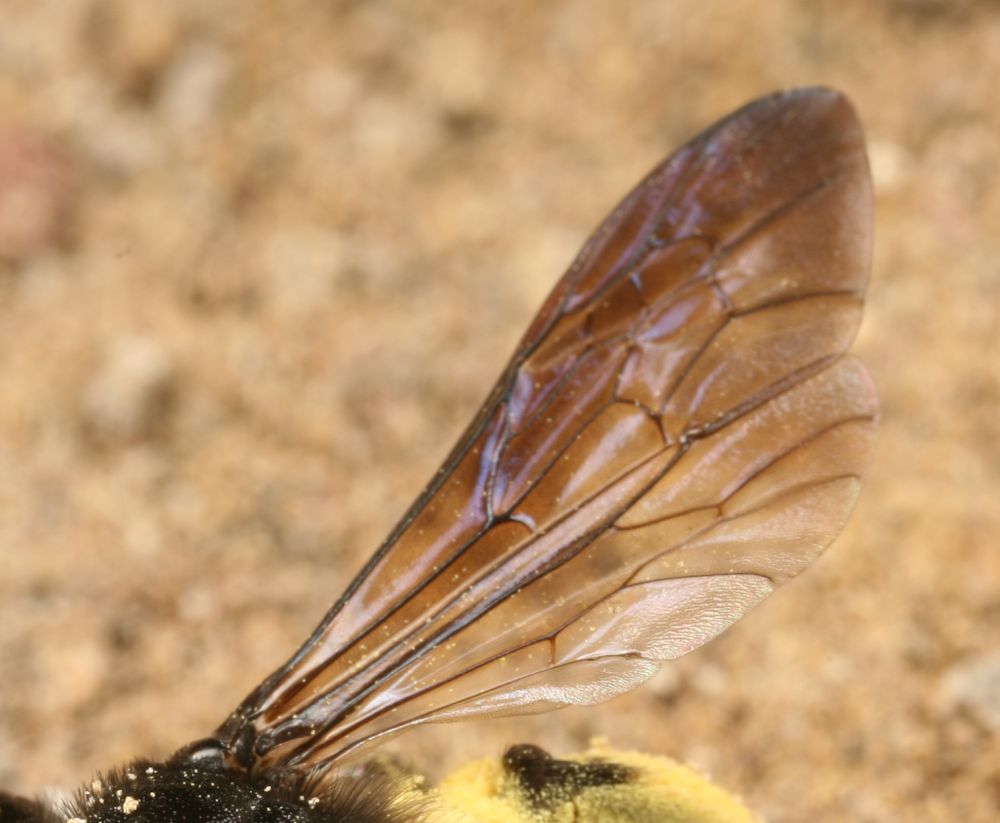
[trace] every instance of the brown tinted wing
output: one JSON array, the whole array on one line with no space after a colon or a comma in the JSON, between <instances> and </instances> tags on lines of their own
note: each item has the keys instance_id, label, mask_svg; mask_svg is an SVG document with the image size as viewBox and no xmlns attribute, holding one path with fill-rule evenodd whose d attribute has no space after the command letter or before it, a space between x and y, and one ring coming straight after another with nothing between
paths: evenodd
<instances>
[{"instance_id":1,"label":"brown tinted wing","mask_svg":"<svg viewBox=\"0 0 1000 823\"><path fill-rule=\"evenodd\" d=\"M528 712L604 700L650 677L659 662L685 653L716 635L816 557L841 529L858 492L875 430L876 396L863 368L844 354L858 325L870 260L871 192L862 134L849 102L833 91L809 89L763 98L717 124L655 169L601 225L543 307L485 405L431 484L294 658L249 696L220 732L255 762L312 765L333 761L386 734L415 724L470 716Z\"/></svg>"}]
</instances>

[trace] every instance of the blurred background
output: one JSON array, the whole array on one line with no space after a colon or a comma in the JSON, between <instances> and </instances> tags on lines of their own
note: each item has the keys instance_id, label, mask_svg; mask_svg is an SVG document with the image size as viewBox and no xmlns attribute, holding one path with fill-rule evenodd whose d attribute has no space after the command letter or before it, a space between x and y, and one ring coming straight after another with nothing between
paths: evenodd
<instances>
[{"instance_id":1,"label":"blurred background","mask_svg":"<svg viewBox=\"0 0 1000 823\"><path fill-rule=\"evenodd\" d=\"M644 172L686 138L750 98L779 88L820 82L846 91L866 123L878 201L876 260L866 318L856 346L880 385L884 418L876 463L850 527L818 565L713 644L670 666L647 687L598 709L413 733L392 746L432 774L522 740L568 752L595 736L690 762L772 821L994 821L1000 808L1000 208L999 3L983 0L475 2L22 0L0 0L0 786L25 792L77 785L95 771L139 754L159 757L213 729L258 680L287 657L430 476L493 382L530 317L591 229Z\"/></svg>"}]
</instances>

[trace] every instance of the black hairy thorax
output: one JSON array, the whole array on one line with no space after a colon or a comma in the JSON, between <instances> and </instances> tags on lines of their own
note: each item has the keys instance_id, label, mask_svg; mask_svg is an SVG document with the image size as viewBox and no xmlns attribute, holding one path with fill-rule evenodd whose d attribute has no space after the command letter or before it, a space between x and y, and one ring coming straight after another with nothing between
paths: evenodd
<instances>
[{"instance_id":1,"label":"black hairy thorax","mask_svg":"<svg viewBox=\"0 0 1000 823\"><path fill-rule=\"evenodd\" d=\"M357 777L299 773L289 770L257 774L232 772L217 759L190 757L188 748L164 762L141 760L95 777L89 784L79 789L69 803L53 805L0 793L0 823L382 823L410 823L418 818L419 802L400 798L400 784L367 771Z\"/></svg>"}]
</instances>

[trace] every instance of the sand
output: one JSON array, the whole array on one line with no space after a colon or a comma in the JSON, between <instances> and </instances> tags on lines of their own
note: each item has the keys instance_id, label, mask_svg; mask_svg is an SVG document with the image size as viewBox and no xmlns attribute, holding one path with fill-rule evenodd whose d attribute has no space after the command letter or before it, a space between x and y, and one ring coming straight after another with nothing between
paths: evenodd
<instances>
[{"instance_id":1,"label":"sand","mask_svg":"<svg viewBox=\"0 0 1000 823\"><path fill-rule=\"evenodd\" d=\"M0 751L0 786L31 792L74 785L133 755L161 756L214 728L262 676L288 656L427 480L485 394L538 304L601 216L660 157L726 111L772 89L820 82L848 92L865 120L877 192L877 251L867 311L856 347L878 382L884 417L876 461L849 529L815 567L711 645L670 666L652 684L605 707L410 735L393 748L434 776L523 740L559 751L581 750L591 736L692 764L770 821L993 821L1000 810L1000 203L999 6L985 0L640 2L456 3L65 0L5 0L0 9Z\"/></svg>"}]
</instances>

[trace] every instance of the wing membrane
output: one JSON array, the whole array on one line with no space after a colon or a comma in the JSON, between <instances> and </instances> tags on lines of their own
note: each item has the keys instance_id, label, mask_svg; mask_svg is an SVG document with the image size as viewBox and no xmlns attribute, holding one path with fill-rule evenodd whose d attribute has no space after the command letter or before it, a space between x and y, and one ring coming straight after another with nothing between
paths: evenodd
<instances>
[{"instance_id":1,"label":"wing membrane","mask_svg":"<svg viewBox=\"0 0 1000 823\"><path fill-rule=\"evenodd\" d=\"M871 191L861 131L849 103L834 91L809 89L763 98L718 123L656 168L603 223L550 295L481 411L428 487L299 652L249 696L219 732L252 766L280 761L307 767L328 763L407 726L474 716L522 713L607 699L640 683L665 661L707 642L815 558L839 532L855 500L874 434L877 403L867 374L846 352L858 325L871 252Z\"/></svg>"}]
</instances>

